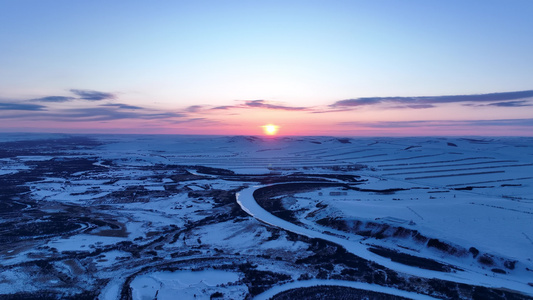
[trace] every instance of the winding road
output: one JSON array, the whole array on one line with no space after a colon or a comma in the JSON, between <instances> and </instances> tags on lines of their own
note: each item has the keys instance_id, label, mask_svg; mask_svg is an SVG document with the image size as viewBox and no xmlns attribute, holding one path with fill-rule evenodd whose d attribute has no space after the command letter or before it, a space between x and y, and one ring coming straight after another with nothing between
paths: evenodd
<instances>
[{"instance_id":1,"label":"winding road","mask_svg":"<svg viewBox=\"0 0 533 300\"><path fill-rule=\"evenodd\" d=\"M457 271L453 273L447 273L417 268L394 262L387 258L375 254L369 251L367 246L356 240L349 240L327 234L320 231L303 227L279 218L273 215L264 209L258 204L253 195L257 189L265 187L279 185L273 184L271 185L253 186L243 190L237 194L237 202L243 210L251 216L260 221L285 230L312 238L316 238L329 241L344 247L347 251L360 257L377 263L395 271L415 276L426 278L434 278L447 281L472 285L482 286L490 288L503 288L523 293L528 295L533 296L533 288L527 284L527 278L511 277L507 275L495 274L486 274L477 272L473 270Z\"/></svg>"}]
</instances>

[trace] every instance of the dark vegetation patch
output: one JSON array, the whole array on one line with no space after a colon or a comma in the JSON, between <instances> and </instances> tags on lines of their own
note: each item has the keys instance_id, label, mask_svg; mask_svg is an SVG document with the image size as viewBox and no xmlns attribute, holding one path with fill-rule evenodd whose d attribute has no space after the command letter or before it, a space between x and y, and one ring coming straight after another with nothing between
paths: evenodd
<instances>
[{"instance_id":1,"label":"dark vegetation patch","mask_svg":"<svg viewBox=\"0 0 533 300\"><path fill-rule=\"evenodd\" d=\"M31 173L40 176L47 174L45 176L66 178L71 177L74 173L90 171L97 172L107 171L107 168L98 165L94 165L98 160L95 158L78 158L56 157L50 160L44 161L31 161L25 164L31 167ZM21 171L21 173L25 173L27 171Z\"/></svg>"},{"instance_id":2,"label":"dark vegetation patch","mask_svg":"<svg viewBox=\"0 0 533 300\"><path fill-rule=\"evenodd\" d=\"M523 295L522 294L514 293L510 291L502 289L492 289L480 286L475 286L471 295L470 299L477 300L520 300L533 299L529 296Z\"/></svg>"},{"instance_id":3,"label":"dark vegetation patch","mask_svg":"<svg viewBox=\"0 0 533 300\"><path fill-rule=\"evenodd\" d=\"M405 163L390 164L382 165L378 165L378 167L389 167L408 166L412 166L429 165L445 163L447 164L452 163L466 161L484 159L495 159L492 157L468 157L466 158L457 159L451 160L431 161L425 162Z\"/></svg>"},{"instance_id":4,"label":"dark vegetation patch","mask_svg":"<svg viewBox=\"0 0 533 300\"><path fill-rule=\"evenodd\" d=\"M196 165L197 166L193 166L189 167L197 170L196 171L199 173L213 175L235 175L234 171L229 170L225 169L209 167Z\"/></svg>"},{"instance_id":5,"label":"dark vegetation patch","mask_svg":"<svg viewBox=\"0 0 533 300\"><path fill-rule=\"evenodd\" d=\"M144 186L140 185L130 185L123 189L124 190L113 191L105 195L98 198L93 198L93 204L102 203L134 203L138 202L145 203L149 202L153 199L158 198L170 196L169 195L171 191L167 190L162 191L154 190L147 190Z\"/></svg>"},{"instance_id":6,"label":"dark vegetation patch","mask_svg":"<svg viewBox=\"0 0 533 300\"><path fill-rule=\"evenodd\" d=\"M248 262L238 266L239 271L244 274L244 279L241 281L248 286L248 289L251 296L255 296L269 289L275 285L279 285L292 279L290 275L280 273L276 273L271 271L264 271L256 269L257 265L254 265Z\"/></svg>"},{"instance_id":7,"label":"dark vegetation patch","mask_svg":"<svg viewBox=\"0 0 533 300\"><path fill-rule=\"evenodd\" d=\"M207 179L211 178L202 174L210 175L216 173L232 173L232 171L221 169L207 167L197 166L192 166L169 164L153 164L155 165L145 166L139 167L139 169L149 171L169 171L172 173L170 175L164 174L159 175L155 174L150 177L161 180L164 178L169 178L177 183L181 182L197 180ZM200 174L193 174L188 170L197 170Z\"/></svg>"},{"instance_id":8,"label":"dark vegetation patch","mask_svg":"<svg viewBox=\"0 0 533 300\"><path fill-rule=\"evenodd\" d=\"M86 291L79 293L70 293L54 291L45 291L41 291L32 293L28 292L21 292L13 294L0 294L0 298L6 300L56 300L60 299L71 300L92 300L98 298L99 291Z\"/></svg>"},{"instance_id":9,"label":"dark vegetation patch","mask_svg":"<svg viewBox=\"0 0 533 300\"><path fill-rule=\"evenodd\" d=\"M256 175L244 174L238 174L240 175L225 176L221 176L220 179L231 181L257 182L264 184L284 183L288 183L297 181L298 182L313 182L322 181L327 182L327 179L314 178L310 178L306 175L302 174L303 175L287 175L281 176L277 174Z\"/></svg>"},{"instance_id":10,"label":"dark vegetation patch","mask_svg":"<svg viewBox=\"0 0 533 300\"><path fill-rule=\"evenodd\" d=\"M415 146L410 146L403 149L406 150L410 150L415 148L419 148L422 146L417 146L419 145Z\"/></svg>"},{"instance_id":11,"label":"dark vegetation patch","mask_svg":"<svg viewBox=\"0 0 533 300\"><path fill-rule=\"evenodd\" d=\"M267 211L280 218L293 223L299 223L293 211L286 209L283 205L280 196L315 190L324 187L346 186L344 184L325 182L315 182L311 183L295 183L281 184L260 188L254 191L253 196L259 205Z\"/></svg>"},{"instance_id":12,"label":"dark vegetation patch","mask_svg":"<svg viewBox=\"0 0 533 300\"><path fill-rule=\"evenodd\" d=\"M403 227L396 227L385 223L371 222L365 222L356 219L352 220L328 217L317 220L317 224L353 234L380 239L392 237L407 239L411 239L419 243L426 243L429 239L416 230Z\"/></svg>"},{"instance_id":13,"label":"dark vegetation patch","mask_svg":"<svg viewBox=\"0 0 533 300\"><path fill-rule=\"evenodd\" d=\"M2 223L1 226L3 230L0 233L0 241L5 239L7 240L29 237L33 237L45 235L57 235L80 229L82 226L70 217L63 214L56 214L54 215L50 215L45 219L37 220L33 222L16 222Z\"/></svg>"},{"instance_id":14,"label":"dark vegetation patch","mask_svg":"<svg viewBox=\"0 0 533 300\"><path fill-rule=\"evenodd\" d=\"M505 173L505 171L488 171L484 172L480 172L464 173L449 174L441 175L425 176L413 177L405 178L405 180L427 179L435 178L454 177L468 176L477 175L482 175L500 173Z\"/></svg>"},{"instance_id":15,"label":"dark vegetation patch","mask_svg":"<svg viewBox=\"0 0 533 300\"><path fill-rule=\"evenodd\" d=\"M47 139L27 140L20 141L0 142L0 158L7 158L19 156L59 156L57 155L68 156L72 154L68 151L90 149L103 144L89 137L83 136L69 136L71 137Z\"/></svg>"},{"instance_id":16,"label":"dark vegetation patch","mask_svg":"<svg viewBox=\"0 0 533 300\"><path fill-rule=\"evenodd\" d=\"M473 287L435 279L427 279L401 274L375 263L368 261L348 252L342 247L330 242L318 239L312 239L307 242L310 244L308 251L312 251L314 254L296 261L296 264L303 264L316 269L314 276L303 276L301 280L307 280L312 278L357 281L386 286L408 291L432 295L439 298L450 299L469 299L472 294Z\"/></svg>"},{"instance_id":17,"label":"dark vegetation patch","mask_svg":"<svg viewBox=\"0 0 533 300\"><path fill-rule=\"evenodd\" d=\"M80 232L83 228L83 232L109 236L122 236L126 235L125 226L115 220L113 216L100 212L96 212L89 208L46 202L42 204L38 203L34 209L23 210L23 214L7 216L3 218L0 224L0 250L21 241L30 240L44 239L56 236L68 236ZM50 205L56 212L47 212ZM99 229L104 227L104 231Z\"/></svg>"},{"instance_id":18,"label":"dark vegetation patch","mask_svg":"<svg viewBox=\"0 0 533 300\"><path fill-rule=\"evenodd\" d=\"M337 141L343 144L351 144L351 142L349 138L337 138Z\"/></svg>"},{"instance_id":19,"label":"dark vegetation patch","mask_svg":"<svg viewBox=\"0 0 533 300\"><path fill-rule=\"evenodd\" d=\"M457 191L465 190L470 191L474 189L485 188L492 188L495 186L465 186L467 187L454 188L454 190L459 190Z\"/></svg>"},{"instance_id":20,"label":"dark vegetation patch","mask_svg":"<svg viewBox=\"0 0 533 300\"><path fill-rule=\"evenodd\" d=\"M475 247L471 247L470 246L469 251L472 255L474 259L475 258L479 255L480 251L476 248Z\"/></svg>"},{"instance_id":21,"label":"dark vegetation patch","mask_svg":"<svg viewBox=\"0 0 533 300\"><path fill-rule=\"evenodd\" d=\"M138 276L144 274L157 271L165 271L174 272L182 270L191 270L190 266L195 265L194 271L200 271L208 269L227 270L241 273L243 275L241 280L237 283L246 285L249 291L249 295L246 299L257 295L277 285L285 283L293 278L289 275L270 271L258 270L257 265L247 261L243 263L235 263L228 264L227 260L223 258L208 257L202 258L195 258L187 260L174 262L165 262L155 265L144 266L131 275L127 277L122 287L120 299L133 299L132 291L130 287L131 282Z\"/></svg>"},{"instance_id":22,"label":"dark vegetation patch","mask_svg":"<svg viewBox=\"0 0 533 300\"><path fill-rule=\"evenodd\" d=\"M372 272L378 265L357 256L347 251L342 247L331 242L319 239L313 239L309 240L310 247L306 250L315 254L296 260L296 264L314 265L320 270L327 271L324 276L319 272L318 278L323 279L329 279L328 275L333 268L333 266L343 266L347 269L354 270L355 277L350 277L348 273L341 279L352 280L361 279L364 275Z\"/></svg>"},{"instance_id":23,"label":"dark vegetation patch","mask_svg":"<svg viewBox=\"0 0 533 300\"><path fill-rule=\"evenodd\" d=\"M382 293L347 287L330 285L324 285L322 286L317 286L293 289L282 292L272 297L271 300L291 300L296 299L319 300L327 299L348 300L373 299L374 300L398 300L409 299L403 297Z\"/></svg>"},{"instance_id":24,"label":"dark vegetation patch","mask_svg":"<svg viewBox=\"0 0 533 300\"><path fill-rule=\"evenodd\" d=\"M72 178L72 175L79 172L85 172L89 171L97 173L100 172L107 172L107 168L93 164L97 162L97 158L82 158L56 157L43 161L29 161L24 163L31 168L27 170L22 170L16 173L3 175L0 180L1 189L0 190L0 200L13 199L17 199L31 190L26 185L32 182L40 181L47 177L55 177L67 179Z\"/></svg>"},{"instance_id":25,"label":"dark vegetation patch","mask_svg":"<svg viewBox=\"0 0 533 300\"><path fill-rule=\"evenodd\" d=\"M206 190L191 191L187 194L189 198L195 198L200 199L211 198L215 203L214 208L225 207L228 211L228 213L219 218L226 220L229 218L239 218L238 220L249 217L249 215L243 211L236 201L236 193L242 189L240 188L236 189L230 190L210 189Z\"/></svg>"},{"instance_id":26,"label":"dark vegetation patch","mask_svg":"<svg viewBox=\"0 0 533 300\"><path fill-rule=\"evenodd\" d=\"M376 239L393 238L409 239L420 244L425 244L426 247L437 250L442 253L459 257L471 256L484 266L502 269L511 270L515 269L516 261L494 256L486 253L482 253L474 247L466 248L422 235L419 231L399 226L398 227L387 224L368 221L364 222L360 220L349 220L337 218L328 218L317 219L317 224L346 232ZM418 265L414 260L409 257L381 250L372 250L372 247L370 251L383 256L391 258L391 260L423 268L425 264L430 270L440 270L449 272L451 266L440 266L428 262L422 262Z\"/></svg>"},{"instance_id":27,"label":"dark vegetation patch","mask_svg":"<svg viewBox=\"0 0 533 300\"><path fill-rule=\"evenodd\" d=\"M461 138L461 140L464 140L474 144L490 144L495 140L493 139L483 139L465 138Z\"/></svg>"},{"instance_id":28,"label":"dark vegetation patch","mask_svg":"<svg viewBox=\"0 0 533 300\"><path fill-rule=\"evenodd\" d=\"M345 165L325 166L320 168L334 171L337 172L350 172L359 171L368 168L366 165L360 164L355 164L351 163L353 164ZM303 167L304 170L312 169L312 167Z\"/></svg>"},{"instance_id":29,"label":"dark vegetation patch","mask_svg":"<svg viewBox=\"0 0 533 300\"><path fill-rule=\"evenodd\" d=\"M32 190L28 187L21 184L25 184L19 180L15 179L12 173L11 175L4 175L2 179L0 179L0 204L8 200L16 199L20 199L21 195L28 193ZM10 206L15 205L14 203L11 203ZM2 208L8 209L7 205L6 207L2 207ZM0 213L6 211L2 209Z\"/></svg>"},{"instance_id":30,"label":"dark vegetation patch","mask_svg":"<svg viewBox=\"0 0 533 300\"><path fill-rule=\"evenodd\" d=\"M170 178L170 179L177 183L189 181L205 179L207 178L204 176L200 176L192 174L189 172L185 170L184 170L180 172L174 172L176 173L168 177Z\"/></svg>"},{"instance_id":31,"label":"dark vegetation patch","mask_svg":"<svg viewBox=\"0 0 533 300\"><path fill-rule=\"evenodd\" d=\"M370 192L378 194L387 195L395 194L395 193L399 191L404 191L409 189L398 188L380 189L382 190L377 189L373 189L359 188L355 186L350 186L346 188L348 188L356 191L365 192Z\"/></svg>"},{"instance_id":32,"label":"dark vegetation patch","mask_svg":"<svg viewBox=\"0 0 533 300\"><path fill-rule=\"evenodd\" d=\"M347 174L311 174L299 172L288 175L281 175L273 172L270 174L234 174L233 171L221 169L214 169L218 171L213 171L210 173L200 172L202 173L216 175L221 179L231 181L241 181L258 182L262 184L287 183L300 182L311 182L315 183L320 181L329 182L328 179L336 179L346 181L346 182L357 183L367 181L365 180L359 180L360 176ZM360 165L355 165L351 166L339 166L331 167L332 170L337 171L341 171L350 169L358 170L364 167ZM192 166L191 168L198 168L198 166Z\"/></svg>"},{"instance_id":33,"label":"dark vegetation patch","mask_svg":"<svg viewBox=\"0 0 533 300\"><path fill-rule=\"evenodd\" d=\"M237 202L236 201L236 194L240 189L227 190L213 189L208 189L206 190L191 191L187 194L189 198L212 198L217 205L225 205Z\"/></svg>"},{"instance_id":34,"label":"dark vegetation patch","mask_svg":"<svg viewBox=\"0 0 533 300\"><path fill-rule=\"evenodd\" d=\"M487 254L483 254L478 258L478 262L484 265L489 266L493 266L495 262L492 256Z\"/></svg>"},{"instance_id":35,"label":"dark vegetation patch","mask_svg":"<svg viewBox=\"0 0 533 300\"><path fill-rule=\"evenodd\" d=\"M367 180L359 180L360 176L347 174L320 174L306 173L298 172L300 173L295 173L290 176L304 176L307 178L324 178L341 180L345 182L360 183Z\"/></svg>"},{"instance_id":36,"label":"dark vegetation patch","mask_svg":"<svg viewBox=\"0 0 533 300\"><path fill-rule=\"evenodd\" d=\"M434 248L451 255L458 256L463 256L467 253L466 252L462 247L454 246L445 242L439 240L434 238L430 239L426 245L429 248Z\"/></svg>"},{"instance_id":37,"label":"dark vegetation patch","mask_svg":"<svg viewBox=\"0 0 533 300\"><path fill-rule=\"evenodd\" d=\"M392 261L407 265L425 269L443 272L451 272L452 266L440 263L431 259L415 256L408 254L399 252L394 250L376 246L369 248L369 252L370 251L381 256L389 258Z\"/></svg>"}]
</instances>

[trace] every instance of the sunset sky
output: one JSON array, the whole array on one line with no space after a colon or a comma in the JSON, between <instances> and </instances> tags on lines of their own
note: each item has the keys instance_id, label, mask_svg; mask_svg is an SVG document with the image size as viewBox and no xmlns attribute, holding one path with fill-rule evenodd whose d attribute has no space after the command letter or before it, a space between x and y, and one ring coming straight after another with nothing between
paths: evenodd
<instances>
[{"instance_id":1,"label":"sunset sky","mask_svg":"<svg viewBox=\"0 0 533 300\"><path fill-rule=\"evenodd\" d=\"M144 1L0 0L0 132L128 133L261 135L266 124L276 125L280 135L395 136L438 135L533 135L533 0L438 1L388 0L366 1L275 1Z\"/></svg>"}]
</instances>

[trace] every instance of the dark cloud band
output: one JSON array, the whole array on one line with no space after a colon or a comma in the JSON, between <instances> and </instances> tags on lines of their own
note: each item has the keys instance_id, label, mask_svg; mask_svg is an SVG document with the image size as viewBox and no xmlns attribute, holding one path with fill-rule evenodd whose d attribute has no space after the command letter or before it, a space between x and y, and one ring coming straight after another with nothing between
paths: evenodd
<instances>
[{"instance_id":1,"label":"dark cloud band","mask_svg":"<svg viewBox=\"0 0 533 300\"><path fill-rule=\"evenodd\" d=\"M59 103L71 101L77 99L73 97L59 96L48 96L46 97L45 97L33 99L30 101L40 102L44 102Z\"/></svg>"},{"instance_id":2,"label":"dark cloud band","mask_svg":"<svg viewBox=\"0 0 533 300\"><path fill-rule=\"evenodd\" d=\"M42 105L35 104L19 103L0 103L0 111L2 110L27 111L42 111L46 110L46 107Z\"/></svg>"},{"instance_id":3,"label":"dark cloud band","mask_svg":"<svg viewBox=\"0 0 533 300\"><path fill-rule=\"evenodd\" d=\"M405 128L428 127L468 127L472 126L476 127L481 126L508 126L529 127L533 127L533 118L529 119L506 119L484 120L445 120L425 121L427 120L419 121L389 121L367 122L348 122L338 123L338 125L345 126L352 126L372 128Z\"/></svg>"},{"instance_id":4,"label":"dark cloud band","mask_svg":"<svg viewBox=\"0 0 533 300\"><path fill-rule=\"evenodd\" d=\"M268 101L264 100L249 100L244 102L244 107L253 108L258 108L273 109L278 110L297 111L301 111L309 109L305 107L295 107L280 105L269 103Z\"/></svg>"},{"instance_id":5,"label":"dark cloud band","mask_svg":"<svg viewBox=\"0 0 533 300\"><path fill-rule=\"evenodd\" d=\"M90 90L71 89L70 92L80 97L80 99L92 101L98 101L110 99L115 99L116 97L114 94L110 93L103 92L91 90Z\"/></svg>"},{"instance_id":6,"label":"dark cloud band","mask_svg":"<svg viewBox=\"0 0 533 300\"><path fill-rule=\"evenodd\" d=\"M399 104L407 107L415 105L415 108L426 108L433 107L432 104L452 103L485 102L502 102L495 106L506 106L508 107L517 106L513 104L521 104L523 107L526 99L533 98L533 90L529 90L525 91L510 92L498 93L483 94L467 95L435 96L407 97L372 97L349 99L338 101L329 106L334 108L345 107L356 107L374 105L385 103ZM505 105L503 101L518 100L523 99L522 101L513 101L512 103Z\"/></svg>"}]
</instances>

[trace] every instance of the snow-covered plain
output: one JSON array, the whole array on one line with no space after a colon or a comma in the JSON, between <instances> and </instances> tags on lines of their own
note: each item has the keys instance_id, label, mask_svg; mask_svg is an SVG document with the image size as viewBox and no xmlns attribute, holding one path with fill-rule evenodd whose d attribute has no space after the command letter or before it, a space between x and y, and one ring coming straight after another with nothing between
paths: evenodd
<instances>
[{"instance_id":1,"label":"snow-covered plain","mask_svg":"<svg viewBox=\"0 0 533 300\"><path fill-rule=\"evenodd\" d=\"M239 279L238 274L222 271L211 270L194 272L189 271L163 272L156 272L136 277L131 283L133 299L175 299L179 294L179 298L184 300L193 299L210 299L210 295L214 294L219 290L225 290L218 286L236 283ZM226 289L232 292L227 294L227 298L232 298L245 297L247 288L241 285Z\"/></svg>"},{"instance_id":2,"label":"snow-covered plain","mask_svg":"<svg viewBox=\"0 0 533 300\"><path fill-rule=\"evenodd\" d=\"M207 299L211 297L238 298L261 294L276 286L304 286L313 280L350 280L365 290L365 284L385 293L417 298L418 293L437 298L463 298L507 293L501 290L488 295L474 286L505 288L527 300L533 296L533 138L419 138L243 137L101 135L87 136L51 135L0 135L0 177L2 208L0 235L0 294L37 298L44 295L60 298L141 299L145 298L174 299L176 295ZM282 210L290 211L295 219L282 219L263 209L258 215L253 191L258 187L302 182L332 182L338 185L277 194ZM373 246L427 259L453 267L451 272L428 270L394 261L370 251ZM353 259L328 257L331 247L341 247L362 258L366 267L354 267ZM439 290L432 278L466 285ZM428 239L423 241L404 235L389 234L399 229L415 232ZM310 237L333 243L319 247ZM360 223L360 231L340 225ZM353 271L367 268L366 274ZM316 261L315 256L332 261ZM373 266L373 261L386 267ZM364 230L373 233L361 235Z\"/></svg>"}]
</instances>

